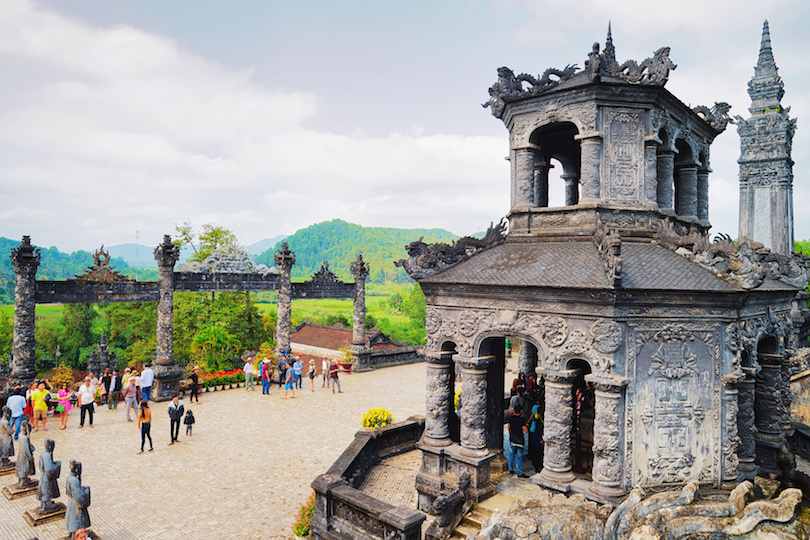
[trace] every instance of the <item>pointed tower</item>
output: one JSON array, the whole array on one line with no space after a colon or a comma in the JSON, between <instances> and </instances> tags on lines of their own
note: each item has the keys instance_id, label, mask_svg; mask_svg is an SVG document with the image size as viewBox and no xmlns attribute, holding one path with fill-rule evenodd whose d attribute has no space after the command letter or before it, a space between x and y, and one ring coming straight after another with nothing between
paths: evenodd
<instances>
[{"instance_id":1,"label":"pointed tower","mask_svg":"<svg viewBox=\"0 0 810 540\"><path fill-rule=\"evenodd\" d=\"M792 188L793 177L791 153L796 120L788 117L789 108L782 107L781 100L784 94L783 82L779 76L772 52L768 23L766 19L763 28L761 46L754 76L749 83L748 93L753 101L749 110L752 116L746 120L738 119L738 131L741 143L740 176L739 236L760 242L776 253L789 254L794 252Z\"/></svg>"}]
</instances>

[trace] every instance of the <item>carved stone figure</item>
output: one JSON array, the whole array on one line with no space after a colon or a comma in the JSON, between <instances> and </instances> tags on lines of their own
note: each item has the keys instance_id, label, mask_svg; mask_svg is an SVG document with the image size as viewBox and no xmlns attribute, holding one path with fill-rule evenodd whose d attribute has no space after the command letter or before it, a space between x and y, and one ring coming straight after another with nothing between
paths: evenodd
<instances>
[{"instance_id":1,"label":"carved stone figure","mask_svg":"<svg viewBox=\"0 0 810 540\"><path fill-rule=\"evenodd\" d=\"M29 422L24 420L22 424L22 430L19 436L19 451L15 469L15 475L17 479L15 486L22 489L34 485L36 482L28 478L36 473L33 453L35 448L31 443L29 437L31 428Z\"/></svg>"},{"instance_id":2,"label":"carved stone figure","mask_svg":"<svg viewBox=\"0 0 810 540\"><path fill-rule=\"evenodd\" d=\"M2 417L0 420L0 468L7 468L15 465L8 459L14 456L13 433L10 423L11 412L9 408L5 406L2 409Z\"/></svg>"},{"instance_id":3,"label":"carved stone figure","mask_svg":"<svg viewBox=\"0 0 810 540\"><path fill-rule=\"evenodd\" d=\"M66 486L65 490L68 501L65 517L65 526L67 531L71 537L79 528L88 528L91 524L87 508L90 506L91 501L90 492L90 488L81 484L81 480L82 466L81 462L70 460L70 473L66 481Z\"/></svg>"},{"instance_id":4,"label":"carved stone figure","mask_svg":"<svg viewBox=\"0 0 810 540\"><path fill-rule=\"evenodd\" d=\"M454 529L469 510L473 501L470 491L471 477L468 472L464 472L459 476L457 488L448 494L437 497L431 507L436 518L425 533L425 540L442 540L449 538Z\"/></svg>"},{"instance_id":5,"label":"carved stone figure","mask_svg":"<svg viewBox=\"0 0 810 540\"><path fill-rule=\"evenodd\" d=\"M62 506L52 501L60 496L60 492L58 484L58 479L61 473L61 461L54 461L53 454L55 443L52 439L45 439L45 449L39 456L40 479L36 497L40 502L40 512L45 513L52 512Z\"/></svg>"}]
</instances>

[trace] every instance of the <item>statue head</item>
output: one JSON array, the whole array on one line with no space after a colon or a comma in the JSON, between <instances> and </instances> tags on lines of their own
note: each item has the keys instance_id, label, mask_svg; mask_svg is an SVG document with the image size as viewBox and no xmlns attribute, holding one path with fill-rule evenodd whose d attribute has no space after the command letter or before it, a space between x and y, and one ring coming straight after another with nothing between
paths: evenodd
<instances>
[{"instance_id":1,"label":"statue head","mask_svg":"<svg viewBox=\"0 0 810 540\"><path fill-rule=\"evenodd\" d=\"M81 479L82 467L82 463L74 460L70 460L70 470L71 474L75 476L80 479Z\"/></svg>"},{"instance_id":2,"label":"statue head","mask_svg":"<svg viewBox=\"0 0 810 540\"><path fill-rule=\"evenodd\" d=\"M22 427L23 434L27 436L30 435L31 426L29 422L26 420L24 420L21 425Z\"/></svg>"},{"instance_id":3,"label":"statue head","mask_svg":"<svg viewBox=\"0 0 810 540\"><path fill-rule=\"evenodd\" d=\"M2 411L2 417L6 419L7 420L11 418L11 411L9 407L5 406L3 406Z\"/></svg>"},{"instance_id":4,"label":"statue head","mask_svg":"<svg viewBox=\"0 0 810 540\"><path fill-rule=\"evenodd\" d=\"M45 450L50 453L53 453L53 451L55 447L55 441L49 438L45 438Z\"/></svg>"}]
</instances>

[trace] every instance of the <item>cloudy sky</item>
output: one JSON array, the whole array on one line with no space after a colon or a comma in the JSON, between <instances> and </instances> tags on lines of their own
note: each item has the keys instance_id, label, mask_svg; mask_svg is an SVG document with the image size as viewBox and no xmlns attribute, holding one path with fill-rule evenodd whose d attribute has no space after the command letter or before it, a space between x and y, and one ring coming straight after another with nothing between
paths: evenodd
<instances>
[{"instance_id":1,"label":"cloudy sky","mask_svg":"<svg viewBox=\"0 0 810 540\"><path fill-rule=\"evenodd\" d=\"M482 107L499 65L534 74L575 62L582 67L594 40L602 43L610 19L618 60L642 60L662 45L669 45L677 67L666 87L688 105L731 102L733 113L748 116L747 84L756 62L763 19L769 19L775 57L787 90L783 102L800 121L794 144L796 238L810 238L810 68L810 2L801 0L682 2L501 0L321 1L298 2L261 0L1 0L0 13L0 236L16 238L28 233L36 244L74 250L136 241L154 246L180 222L215 223L233 230L245 245L315 223L338 218L368 226L441 227L462 235L481 230L508 212L507 133L501 122ZM715 232L737 233L739 139L733 126L712 145L710 209Z\"/></svg>"}]
</instances>

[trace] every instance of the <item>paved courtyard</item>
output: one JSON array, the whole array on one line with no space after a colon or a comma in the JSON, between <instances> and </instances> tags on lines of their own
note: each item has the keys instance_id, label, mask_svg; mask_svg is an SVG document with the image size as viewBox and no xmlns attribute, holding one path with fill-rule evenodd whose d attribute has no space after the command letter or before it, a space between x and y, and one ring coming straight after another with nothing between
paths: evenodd
<instances>
[{"instance_id":1,"label":"paved courtyard","mask_svg":"<svg viewBox=\"0 0 810 540\"><path fill-rule=\"evenodd\" d=\"M316 383L315 393L310 392L306 378L304 391L297 391L295 399L281 400L282 393L275 384L269 396L262 396L260 384L254 392L237 389L202 394L200 404L191 405L197 421L192 439L181 434L181 444L169 446L167 403L153 404L152 434L156 450L137 455L141 438L136 423L127 423L123 406L114 412L98 408L94 429L78 429L79 411L72 410L67 430L60 431L58 418L49 418L48 431L32 433L36 459L47 435L56 441L55 458L62 461L60 488L63 493L70 458L84 462L83 482L93 490L90 511L92 529L105 540L242 538L290 539L293 516L311 492L310 481L325 471L349 443L360 426L361 415L370 408L385 407L399 420L424 413L425 385L425 364L412 364L342 377L343 394L333 394ZM23 512L37 505L33 496L10 501L0 496L0 538L54 540L65 536L62 520L32 528L23 519ZM14 475L0 477L0 485L12 484Z\"/></svg>"}]
</instances>

